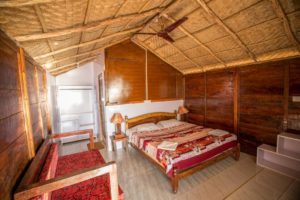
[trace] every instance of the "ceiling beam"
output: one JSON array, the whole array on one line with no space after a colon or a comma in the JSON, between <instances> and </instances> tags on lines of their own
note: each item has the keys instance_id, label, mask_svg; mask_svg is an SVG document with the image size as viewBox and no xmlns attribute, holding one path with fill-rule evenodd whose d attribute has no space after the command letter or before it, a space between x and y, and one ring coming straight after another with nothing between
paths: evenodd
<instances>
[{"instance_id":1,"label":"ceiling beam","mask_svg":"<svg viewBox=\"0 0 300 200\"><path fill-rule=\"evenodd\" d=\"M218 16L210 9L204 0L195 0L204 10L211 18L227 32L237 43L249 56L252 59L256 62L257 61L255 56L248 48L239 37L236 33L231 30Z\"/></svg>"},{"instance_id":2,"label":"ceiling beam","mask_svg":"<svg viewBox=\"0 0 300 200\"><path fill-rule=\"evenodd\" d=\"M88 25L72 28L64 29L62 30L45 33L39 33L20 36L14 36L15 39L20 42L43 39L57 37L66 35L74 33L78 33L81 32L98 30L104 27L109 25L118 23L137 18L146 17L151 16L156 14L162 10L162 8L156 8L145 12L126 15L110 19L104 20L100 22L96 23L92 23Z\"/></svg>"},{"instance_id":3,"label":"ceiling beam","mask_svg":"<svg viewBox=\"0 0 300 200\"><path fill-rule=\"evenodd\" d=\"M296 38L290 26L289 21L279 1L277 0L270 0L272 4L273 9L278 17L282 20L285 32L288 38L296 47L299 52L300 52L300 46L299 42Z\"/></svg>"},{"instance_id":4,"label":"ceiling beam","mask_svg":"<svg viewBox=\"0 0 300 200\"><path fill-rule=\"evenodd\" d=\"M76 62L62 66L50 69L47 70L50 72L50 73L64 68L69 67L73 65L74 65L78 64L77 65L83 62L91 60L96 58L98 56L96 55L97 56L93 56L86 58L82 59Z\"/></svg>"},{"instance_id":5,"label":"ceiling beam","mask_svg":"<svg viewBox=\"0 0 300 200\"><path fill-rule=\"evenodd\" d=\"M71 56L65 57L60 59L56 59L56 60L52 62L47 62L40 65L46 65L46 64L50 65L57 64L57 63L65 61L73 58L77 58L77 57L89 55L95 53L102 53L100 52L104 49L102 48L97 48L97 49L90 51L78 54Z\"/></svg>"},{"instance_id":6,"label":"ceiling beam","mask_svg":"<svg viewBox=\"0 0 300 200\"><path fill-rule=\"evenodd\" d=\"M226 65L224 61L223 61L217 56L216 55L211 49L204 44L198 39L189 32L181 25L180 24L179 28L183 33L193 40L200 46L203 48L212 55L212 56L226 67ZM170 20L173 24L176 20L170 16L166 14L163 14L163 16Z\"/></svg>"},{"instance_id":7,"label":"ceiling beam","mask_svg":"<svg viewBox=\"0 0 300 200\"><path fill-rule=\"evenodd\" d=\"M44 33L48 32L48 27L47 29L46 23L42 14L42 10L41 12L39 5L35 5L33 6L36 14L41 25L42 29ZM51 43L47 38L46 40L51 52L55 51L54 50L54 49ZM54 60L54 57L53 58Z\"/></svg>"},{"instance_id":8,"label":"ceiling beam","mask_svg":"<svg viewBox=\"0 0 300 200\"><path fill-rule=\"evenodd\" d=\"M39 59L54 55L60 53L70 50L80 47L81 47L89 45L100 42L110 39L114 37L115 37L127 34L134 32L135 32L142 29L142 27L136 27L138 28L129 29L125 31L121 32L118 32L107 36L99 39L94 40L79 44L71 46L48 53L34 57L34 59Z\"/></svg>"},{"instance_id":9,"label":"ceiling beam","mask_svg":"<svg viewBox=\"0 0 300 200\"><path fill-rule=\"evenodd\" d=\"M57 0L24 0L26 1L22 0L4 0L0 1L0 8L3 7L15 7L30 6L38 4L43 4L48 3L57 2Z\"/></svg>"}]
</instances>

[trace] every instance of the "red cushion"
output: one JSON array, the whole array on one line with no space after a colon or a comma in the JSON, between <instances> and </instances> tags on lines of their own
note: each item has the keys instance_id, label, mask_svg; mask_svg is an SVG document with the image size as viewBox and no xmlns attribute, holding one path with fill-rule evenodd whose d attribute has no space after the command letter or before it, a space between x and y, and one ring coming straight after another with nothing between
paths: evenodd
<instances>
[{"instance_id":1,"label":"red cushion","mask_svg":"<svg viewBox=\"0 0 300 200\"><path fill-rule=\"evenodd\" d=\"M81 182L77 184L66 187L52 192L52 199L62 199L66 200L71 199L79 199L84 200L91 199L110 200L110 187L109 176L110 175L106 174L101 176ZM56 177L68 174L76 171L95 166L95 165L104 164L105 162L99 151L94 150L63 156L58 158L58 161L56 173ZM119 195L120 199L123 199L123 192L119 186Z\"/></svg>"}]
</instances>

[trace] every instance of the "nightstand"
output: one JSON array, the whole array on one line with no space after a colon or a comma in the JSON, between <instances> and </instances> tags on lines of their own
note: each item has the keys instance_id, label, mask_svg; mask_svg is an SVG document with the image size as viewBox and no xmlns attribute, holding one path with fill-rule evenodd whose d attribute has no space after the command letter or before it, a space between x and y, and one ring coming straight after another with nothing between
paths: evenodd
<instances>
[{"instance_id":1,"label":"nightstand","mask_svg":"<svg viewBox=\"0 0 300 200\"><path fill-rule=\"evenodd\" d=\"M128 148L128 137L123 133L121 134L125 136L121 138L115 138L115 136L114 132L112 136L110 136L111 141L112 149L114 152L117 148L116 147L116 143L118 142L122 142L123 147L127 152Z\"/></svg>"}]
</instances>

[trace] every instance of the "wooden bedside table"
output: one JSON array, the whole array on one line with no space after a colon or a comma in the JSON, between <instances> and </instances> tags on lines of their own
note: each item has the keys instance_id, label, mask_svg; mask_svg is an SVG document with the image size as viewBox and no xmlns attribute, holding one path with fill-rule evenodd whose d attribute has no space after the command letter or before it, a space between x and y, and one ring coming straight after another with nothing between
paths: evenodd
<instances>
[{"instance_id":1,"label":"wooden bedside table","mask_svg":"<svg viewBox=\"0 0 300 200\"><path fill-rule=\"evenodd\" d=\"M125 136L122 138L115 138L115 136L114 132L112 136L110 136L111 141L112 149L114 152L117 148L116 147L116 143L118 142L122 142L123 147L127 152L128 148L128 137L123 133L121 134Z\"/></svg>"}]
</instances>

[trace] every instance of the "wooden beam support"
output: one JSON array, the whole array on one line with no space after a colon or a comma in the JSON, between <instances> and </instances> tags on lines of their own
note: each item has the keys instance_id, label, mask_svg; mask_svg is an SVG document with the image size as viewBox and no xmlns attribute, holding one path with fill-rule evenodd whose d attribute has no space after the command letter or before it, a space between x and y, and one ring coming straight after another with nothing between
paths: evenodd
<instances>
[{"instance_id":1,"label":"wooden beam support","mask_svg":"<svg viewBox=\"0 0 300 200\"><path fill-rule=\"evenodd\" d=\"M51 115L49 109L49 101L48 90L47 75L45 69L43 72L43 84L44 82L43 87L45 92L46 98L46 107L47 123L47 131L48 129L47 135L53 134L52 133L52 124Z\"/></svg>"},{"instance_id":2,"label":"wooden beam support","mask_svg":"<svg viewBox=\"0 0 300 200\"><path fill-rule=\"evenodd\" d=\"M34 9L41 25L42 27L43 32L46 33L48 32L48 29L45 22L44 18L40 9L38 5L34 5ZM46 40L51 52L55 51L54 50L53 46L52 46L50 41L48 39ZM53 58L54 60L54 57Z\"/></svg>"},{"instance_id":3,"label":"wooden beam support","mask_svg":"<svg viewBox=\"0 0 300 200\"><path fill-rule=\"evenodd\" d=\"M284 67L284 104L284 112L283 121L282 128L283 126L283 131L286 131L288 128L288 119L289 103L289 73L290 75L289 69L289 65L287 62L286 65Z\"/></svg>"},{"instance_id":4,"label":"wooden beam support","mask_svg":"<svg viewBox=\"0 0 300 200\"><path fill-rule=\"evenodd\" d=\"M204 10L211 18L227 32L237 43L249 56L252 59L256 62L257 61L255 56L243 42L236 33L231 30L214 12L208 7L207 3L203 0L195 0Z\"/></svg>"},{"instance_id":5,"label":"wooden beam support","mask_svg":"<svg viewBox=\"0 0 300 200\"><path fill-rule=\"evenodd\" d=\"M70 46L69 47L58 50L48 53L38 56L34 57L35 61L37 59L43 58L54 55L60 53L70 50L80 47L81 47L94 44L95 43L102 42L109 39L119 36L120 36L134 32L135 32L141 29L143 27L139 27L131 29L122 32L118 32L104 37L99 39L94 40L79 44Z\"/></svg>"},{"instance_id":6,"label":"wooden beam support","mask_svg":"<svg viewBox=\"0 0 300 200\"><path fill-rule=\"evenodd\" d=\"M52 62L44 63L42 65L50 64L51 65L56 64L60 62L65 61L70 59L75 58L82 56L84 56L96 53L101 53L101 51L105 48L98 48L92 51L85 52L80 54L77 54L72 56L66 57L59 59L56 60Z\"/></svg>"},{"instance_id":7,"label":"wooden beam support","mask_svg":"<svg viewBox=\"0 0 300 200\"><path fill-rule=\"evenodd\" d=\"M234 134L239 135L239 95L240 75L239 76L240 71L237 67L234 71L234 76L233 99L233 110L234 118L233 116L234 130Z\"/></svg>"},{"instance_id":8,"label":"wooden beam support","mask_svg":"<svg viewBox=\"0 0 300 200\"><path fill-rule=\"evenodd\" d=\"M0 8L3 7L15 7L30 6L38 4L42 4L49 3L57 2L57 0L24 0L26 1L22 0L4 0L0 1Z\"/></svg>"},{"instance_id":9,"label":"wooden beam support","mask_svg":"<svg viewBox=\"0 0 300 200\"><path fill-rule=\"evenodd\" d=\"M77 65L86 61L88 61L96 58L98 56L94 56L86 58L85 58L74 63L73 63L66 65L51 69L49 69L49 71L50 73L64 68L74 65Z\"/></svg>"},{"instance_id":10,"label":"wooden beam support","mask_svg":"<svg viewBox=\"0 0 300 200\"><path fill-rule=\"evenodd\" d=\"M274 11L278 17L282 20L284 27L285 32L288 38L295 46L300 53L300 46L299 42L295 36L290 26L289 21L283 9L278 0L270 0L272 4Z\"/></svg>"},{"instance_id":11,"label":"wooden beam support","mask_svg":"<svg viewBox=\"0 0 300 200\"><path fill-rule=\"evenodd\" d=\"M200 46L206 50L208 52L217 60L225 66L223 67L227 67L224 61L223 61L217 56L216 55L211 49L204 44L198 39L189 32L182 26L179 26L179 29L186 35L193 40ZM163 14L164 17L168 19L172 22L174 23L176 20L167 14Z\"/></svg>"},{"instance_id":12,"label":"wooden beam support","mask_svg":"<svg viewBox=\"0 0 300 200\"><path fill-rule=\"evenodd\" d=\"M38 111L39 125L41 128L41 135L44 140L45 138L44 129L42 114L41 110L40 95L40 88L38 75L38 71L37 66L34 66L34 74L36 89L37 98L38 102L37 101L38 107Z\"/></svg>"},{"instance_id":13,"label":"wooden beam support","mask_svg":"<svg viewBox=\"0 0 300 200\"><path fill-rule=\"evenodd\" d=\"M44 39L62 36L74 33L78 33L88 31L93 31L98 30L106 26L122 22L129 20L133 20L133 19L146 17L154 15L158 13L163 9L161 8L156 8L151 10L140 13L126 15L115 18L104 20L96 23L92 23L88 25L72 28L65 29L57 31L50 32L44 33L31 34L29 35L17 36L13 37L19 42L35 40Z\"/></svg>"},{"instance_id":14,"label":"wooden beam support","mask_svg":"<svg viewBox=\"0 0 300 200\"><path fill-rule=\"evenodd\" d=\"M28 149L28 154L30 159L34 157L35 155L35 151L33 138L33 134L31 120L30 108L28 92L27 85L26 73L25 58L24 49L20 48L17 55L18 57L18 64L19 76L21 92L22 96L23 108L25 125L26 133L26 138Z\"/></svg>"}]
</instances>

